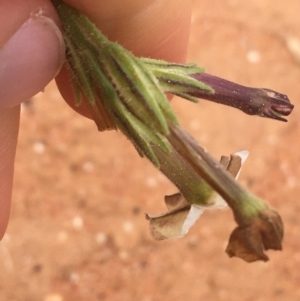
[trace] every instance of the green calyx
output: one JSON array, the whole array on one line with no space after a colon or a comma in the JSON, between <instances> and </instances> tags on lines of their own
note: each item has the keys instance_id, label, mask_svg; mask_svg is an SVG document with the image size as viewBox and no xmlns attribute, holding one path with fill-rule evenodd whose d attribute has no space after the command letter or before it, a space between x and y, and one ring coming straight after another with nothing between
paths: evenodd
<instances>
[{"instance_id":1,"label":"green calyx","mask_svg":"<svg viewBox=\"0 0 300 301\"><path fill-rule=\"evenodd\" d=\"M103 108L115 126L123 132L135 145L141 155L145 155L158 167L158 161L150 145L156 145L162 148L165 152L169 152L170 147L164 136L169 133L168 123L178 124L178 121L170 106L169 102L151 70L144 67L144 63L116 43L112 43L86 18L71 8L61 2L55 1L63 22L64 37L67 45L67 63L73 79L75 92L78 104L84 99L88 99L94 118L100 129L104 130L102 120Z\"/></svg>"},{"instance_id":2,"label":"green calyx","mask_svg":"<svg viewBox=\"0 0 300 301\"><path fill-rule=\"evenodd\" d=\"M141 59L148 69L152 71L155 76L158 80L161 88L164 92L168 92L186 99L196 103L199 102L197 98L190 95L196 94L200 89L204 93L210 94L215 92L212 88L197 80L192 77L191 75L200 73L204 72L204 69L199 67L195 64L183 64L169 63L165 61L143 58Z\"/></svg>"}]
</instances>

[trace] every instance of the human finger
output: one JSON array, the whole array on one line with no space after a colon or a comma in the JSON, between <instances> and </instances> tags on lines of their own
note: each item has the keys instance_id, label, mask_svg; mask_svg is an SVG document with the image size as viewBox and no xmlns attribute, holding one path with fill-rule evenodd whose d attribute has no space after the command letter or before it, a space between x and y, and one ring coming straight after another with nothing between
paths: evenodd
<instances>
[{"instance_id":1,"label":"human finger","mask_svg":"<svg viewBox=\"0 0 300 301\"><path fill-rule=\"evenodd\" d=\"M13 177L13 170L17 139L18 134L20 103L26 100L44 88L45 85L56 75L59 70L64 58L64 45L58 29L59 19L50 1L48 0L20 0L0 1L0 112L0 228L0 239L2 238L6 229L9 217Z\"/></svg>"}]
</instances>

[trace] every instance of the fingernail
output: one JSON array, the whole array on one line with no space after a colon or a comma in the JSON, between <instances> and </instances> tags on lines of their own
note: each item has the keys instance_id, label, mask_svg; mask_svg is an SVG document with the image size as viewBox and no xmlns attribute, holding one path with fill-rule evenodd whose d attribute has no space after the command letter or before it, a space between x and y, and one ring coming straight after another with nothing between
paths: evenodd
<instances>
[{"instance_id":1,"label":"fingernail","mask_svg":"<svg viewBox=\"0 0 300 301\"><path fill-rule=\"evenodd\" d=\"M64 59L65 48L62 36L57 26L50 18L40 15L29 20L23 24L20 28L0 50L0 109L14 106L28 99L43 89L58 73L63 63Z\"/></svg>"}]
</instances>

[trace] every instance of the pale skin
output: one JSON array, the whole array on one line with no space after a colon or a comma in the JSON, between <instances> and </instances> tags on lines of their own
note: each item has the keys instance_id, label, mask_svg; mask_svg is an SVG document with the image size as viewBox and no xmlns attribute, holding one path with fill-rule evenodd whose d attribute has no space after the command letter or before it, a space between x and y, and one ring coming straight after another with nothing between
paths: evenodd
<instances>
[{"instance_id":1,"label":"pale skin","mask_svg":"<svg viewBox=\"0 0 300 301\"><path fill-rule=\"evenodd\" d=\"M55 77L61 93L68 104L80 114L89 117L88 113L83 106L75 108L73 95L66 70L62 65L64 58L64 47L59 30L60 23L50 0L0 0L0 140L0 238L2 238L6 230L9 218L12 190L14 161L17 142L19 123L20 104L37 93ZM65 0L65 2L81 11L89 17L110 40L117 41L136 55L157 58L175 62L185 62L190 27L191 9L191 0L98 0ZM4 64L6 68L1 69Z\"/></svg>"}]
</instances>

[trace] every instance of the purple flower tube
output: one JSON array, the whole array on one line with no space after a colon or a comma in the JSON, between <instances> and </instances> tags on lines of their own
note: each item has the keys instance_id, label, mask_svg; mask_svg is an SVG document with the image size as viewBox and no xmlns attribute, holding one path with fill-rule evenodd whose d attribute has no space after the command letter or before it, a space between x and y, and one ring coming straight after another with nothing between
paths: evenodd
<instances>
[{"instance_id":1,"label":"purple flower tube","mask_svg":"<svg viewBox=\"0 0 300 301\"><path fill-rule=\"evenodd\" d=\"M263 117L267 117L282 121L286 121L287 120L280 115L287 116L290 114L294 107L290 102L287 96L269 89L252 88L243 86L227 80L205 73L199 73L190 75L193 78L211 87L214 91L214 93L209 93L199 90L190 92L189 94L194 97L206 99L218 103L233 107L241 110L245 113L251 115L257 115Z\"/></svg>"}]
</instances>

